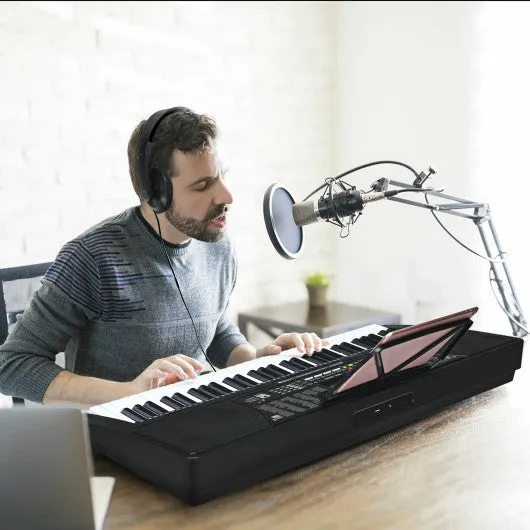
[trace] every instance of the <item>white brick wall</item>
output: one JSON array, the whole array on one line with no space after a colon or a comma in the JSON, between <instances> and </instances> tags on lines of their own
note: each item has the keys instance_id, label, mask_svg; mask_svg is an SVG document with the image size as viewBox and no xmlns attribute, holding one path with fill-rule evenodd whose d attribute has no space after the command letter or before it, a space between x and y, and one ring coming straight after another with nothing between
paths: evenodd
<instances>
[{"instance_id":1,"label":"white brick wall","mask_svg":"<svg viewBox=\"0 0 530 530\"><path fill-rule=\"evenodd\" d=\"M0 249L0 267L52 260L63 243L94 223L137 202L128 175L126 148L130 133L138 121L157 109L183 104L217 118L231 162L230 181L236 198L230 227L239 249L240 277L232 312L267 303L306 298L301 276L309 268L325 266L333 270L336 233L325 226L315 226L306 233L305 253L296 261L287 261L277 255L267 236L262 216L262 200L265 189L273 182L283 182L299 201L335 171L335 7L334 2L0 2Z\"/></svg>"}]
</instances>

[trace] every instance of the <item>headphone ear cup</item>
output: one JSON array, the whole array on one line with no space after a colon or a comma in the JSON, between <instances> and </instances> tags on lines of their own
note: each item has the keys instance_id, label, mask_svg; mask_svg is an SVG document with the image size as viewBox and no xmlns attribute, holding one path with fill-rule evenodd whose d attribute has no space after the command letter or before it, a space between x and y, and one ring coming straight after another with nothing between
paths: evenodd
<instances>
[{"instance_id":1,"label":"headphone ear cup","mask_svg":"<svg viewBox=\"0 0 530 530\"><path fill-rule=\"evenodd\" d=\"M168 209L172 201L173 191L171 178L165 173L156 168L152 168L150 172L150 176L153 192L153 196L149 204L156 213L162 213Z\"/></svg>"}]
</instances>

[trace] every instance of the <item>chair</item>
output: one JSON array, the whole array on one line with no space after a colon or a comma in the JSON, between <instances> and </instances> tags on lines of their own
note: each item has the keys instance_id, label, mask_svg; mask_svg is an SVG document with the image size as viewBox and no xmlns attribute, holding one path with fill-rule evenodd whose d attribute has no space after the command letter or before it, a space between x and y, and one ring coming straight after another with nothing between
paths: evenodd
<instances>
[{"instance_id":1,"label":"chair","mask_svg":"<svg viewBox=\"0 0 530 530\"><path fill-rule=\"evenodd\" d=\"M31 299L32 294L40 286L40 278L42 278L51 264L51 262L45 262L43 263L33 264L22 266L6 268L0 268L0 345L4 343L12 327ZM25 404L23 398L12 397L13 405Z\"/></svg>"}]
</instances>

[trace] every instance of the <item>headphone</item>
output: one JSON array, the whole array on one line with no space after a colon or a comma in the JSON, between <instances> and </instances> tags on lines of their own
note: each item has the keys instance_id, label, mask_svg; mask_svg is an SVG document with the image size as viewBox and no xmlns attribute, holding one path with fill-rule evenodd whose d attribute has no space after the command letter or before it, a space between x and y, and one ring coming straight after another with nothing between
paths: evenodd
<instances>
[{"instance_id":1,"label":"headphone","mask_svg":"<svg viewBox=\"0 0 530 530\"><path fill-rule=\"evenodd\" d=\"M167 109L157 111L148 118L142 129L139 148L139 173L140 197L157 213L162 213L168 209L172 202L173 188L170 175L167 172L155 167L151 167L152 152L156 143L153 140L157 128L165 117L181 109L181 107L174 107Z\"/></svg>"}]
</instances>

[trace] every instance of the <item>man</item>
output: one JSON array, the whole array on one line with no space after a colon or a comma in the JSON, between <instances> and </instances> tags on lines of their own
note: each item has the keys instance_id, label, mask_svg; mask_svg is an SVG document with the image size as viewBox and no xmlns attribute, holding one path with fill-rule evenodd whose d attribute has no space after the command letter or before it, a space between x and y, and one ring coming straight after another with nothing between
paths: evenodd
<instances>
[{"instance_id":1,"label":"man","mask_svg":"<svg viewBox=\"0 0 530 530\"><path fill-rule=\"evenodd\" d=\"M0 350L0 393L45 403L65 403L98 404L197 376L206 360L220 368L296 347L303 354L321 350L322 340L314 334L281 334L271 345L255 349L228 318L227 307L237 278L237 263L232 244L225 233L229 208L233 200L216 146L217 129L215 121L181 106L157 112L138 125L129 140L128 151L130 174L133 186L140 199L140 206L130 208L97 224L63 246L24 313ZM66 370L54 363L55 355L65 351Z\"/></svg>"}]
</instances>

